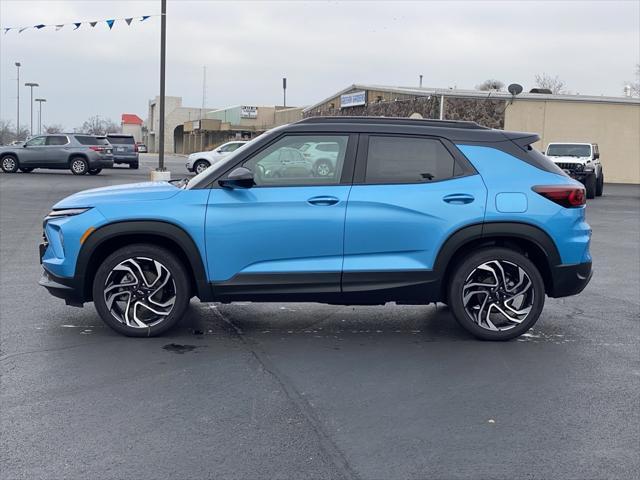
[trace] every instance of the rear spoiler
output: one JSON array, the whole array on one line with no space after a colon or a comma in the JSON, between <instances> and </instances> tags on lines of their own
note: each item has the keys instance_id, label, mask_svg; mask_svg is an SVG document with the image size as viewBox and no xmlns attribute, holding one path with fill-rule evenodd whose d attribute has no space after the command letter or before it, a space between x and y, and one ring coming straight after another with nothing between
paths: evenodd
<instances>
[{"instance_id":1,"label":"rear spoiler","mask_svg":"<svg viewBox=\"0 0 640 480\"><path fill-rule=\"evenodd\" d=\"M540 140L540 136L538 134L523 132L513 132L505 131L504 134L507 139L510 140L524 150L528 150L529 145L536 142Z\"/></svg>"}]
</instances>

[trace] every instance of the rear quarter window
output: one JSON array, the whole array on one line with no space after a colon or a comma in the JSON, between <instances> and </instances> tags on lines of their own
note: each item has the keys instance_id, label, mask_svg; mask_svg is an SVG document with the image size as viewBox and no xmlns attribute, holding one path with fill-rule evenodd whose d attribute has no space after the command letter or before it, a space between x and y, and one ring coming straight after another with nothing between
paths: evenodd
<instances>
[{"instance_id":1,"label":"rear quarter window","mask_svg":"<svg viewBox=\"0 0 640 480\"><path fill-rule=\"evenodd\" d=\"M80 144L85 145L98 145L100 144L98 140L95 136L81 135L76 135L75 138Z\"/></svg>"}]
</instances>

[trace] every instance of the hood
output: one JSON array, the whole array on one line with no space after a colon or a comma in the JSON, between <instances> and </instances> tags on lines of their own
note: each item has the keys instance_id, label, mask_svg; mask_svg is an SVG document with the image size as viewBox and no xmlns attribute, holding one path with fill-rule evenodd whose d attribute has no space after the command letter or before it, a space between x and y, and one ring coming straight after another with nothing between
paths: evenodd
<instances>
[{"instance_id":1,"label":"hood","mask_svg":"<svg viewBox=\"0 0 640 480\"><path fill-rule=\"evenodd\" d=\"M590 157L585 157L565 156L549 156L550 159L555 162L570 163L584 163L590 160Z\"/></svg>"},{"instance_id":2,"label":"hood","mask_svg":"<svg viewBox=\"0 0 640 480\"><path fill-rule=\"evenodd\" d=\"M144 183L128 184L103 187L82 191L65 198L53 206L54 209L67 208L93 207L103 203L111 203L120 202L127 203L143 201L153 201L166 199L172 197L181 190L168 182L142 182Z\"/></svg>"}]
</instances>

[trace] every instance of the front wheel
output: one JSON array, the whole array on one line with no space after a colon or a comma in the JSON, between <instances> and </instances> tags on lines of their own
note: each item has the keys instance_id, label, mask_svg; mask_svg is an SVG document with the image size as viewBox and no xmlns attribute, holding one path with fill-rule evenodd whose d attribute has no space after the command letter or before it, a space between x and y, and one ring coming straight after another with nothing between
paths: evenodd
<instances>
[{"instance_id":1,"label":"front wheel","mask_svg":"<svg viewBox=\"0 0 640 480\"><path fill-rule=\"evenodd\" d=\"M8 173L14 173L18 170L19 166L17 158L12 155L5 155L2 159L0 166L3 172Z\"/></svg>"},{"instance_id":2,"label":"front wheel","mask_svg":"<svg viewBox=\"0 0 640 480\"><path fill-rule=\"evenodd\" d=\"M91 175L97 175L103 170L100 168L95 168L93 169L89 169L88 172Z\"/></svg>"},{"instance_id":3,"label":"front wheel","mask_svg":"<svg viewBox=\"0 0 640 480\"><path fill-rule=\"evenodd\" d=\"M545 298L544 280L535 265L525 256L513 250L495 247L491 247L471 254L456 267L450 279L448 294L448 302L456 319L462 327L478 338L485 340L508 340L523 334L536 323L543 309Z\"/></svg>"},{"instance_id":4,"label":"front wheel","mask_svg":"<svg viewBox=\"0 0 640 480\"><path fill-rule=\"evenodd\" d=\"M195 174L199 174L205 170L210 166L209 162L205 160L199 160L195 163L194 168Z\"/></svg>"},{"instance_id":5,"label":"front wheel","mask_svg":"<svg viewBox=\"0 0 640 480\"><path fill-rule=\"evenodd\" d=\"M324 159L318 161L315 166L315 172L318 177L326 177L331 175L333 171L333 166L330 161Z\"/></svg>"},{"instance_id":6,"label":"front wheel","mask_svg":"<svg viewBox=\"0 0 640 480\"><path fill-rule=\"evenodd\" d=\"M135 244L117 250L103 261L96 273L93 285L93 300L98 313L106 324L118 332L128 336L138 337L157 336L175 326L181 319L189 303L190 297L190 283L183 264L169 250L150 244Z\"/></svg>"},{"instance_id":7,"label":"front wheel","mask_svg":"<svg viewBox=\"0 0 640 480\"><path fill-rule=\"evenodd\" d=\"M89 169L87 162L83 158L77 157L71 160L70 164L70 168L71 172L75 175L83 175L87 173Z\"/></svg>"}]
</instances>

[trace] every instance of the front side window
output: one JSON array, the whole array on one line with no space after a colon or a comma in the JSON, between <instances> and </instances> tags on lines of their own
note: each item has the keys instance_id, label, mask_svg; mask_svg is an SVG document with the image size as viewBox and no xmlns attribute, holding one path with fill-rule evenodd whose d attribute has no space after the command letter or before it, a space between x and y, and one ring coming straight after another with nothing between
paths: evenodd
<instances>
[{"instance_id":1,"label":"front side window","mask_svg":"<svg viewBox=\"0 0 640 480\"><path fill-rule=\"evenodd\" d=\"M45 144L45 141L46 137L42 136L38 137L36 137L30 140L25 144L28 146L41 146Z\"/></svg>"},{"instance_id":2,"label":"front side window","mask_svg":"<svg viewBox=\"0 0 640 480\"><path fill-rule=\"evenodd\" d=\"M232 143L234 144L227 145L224 149L224 151L228 152L232 152L239 148L242 144L243 143Z\"/></svg>"},{"instance_id":3,"label":"front side window","mask_svg":"<svg viewBox=\"0 0 640 480\"><path fill-rule=\"evenodd\" d=\"M369 141L365 179L365 183L420 183L445 179L454 177L455 159L438 139L383 136L370 136Z\"/></svg>"},{"instance_id":4,"label":"front side window","mask_svg":"<svg viewBox=\"0 0 640 480\"><path fill-rule=\"evenodd\" d=\"M46 145L54 146L58 146L65 145L69 142L66 136L49 136L47 137L46 138Z\"/></svg>"},{"instance_id":5,"label":"front side window","mask_svg":"<svg viewBox=\"0 0 640 480\"><path fill-rule=\"evenodd\" d=\"M316 185L339 184L341 177L349 136L319 135L288 135L283 137L245 162L243 166L253 172L256 185L261 186ZM334 143L337 147L334 151L326 154L304 153L312 150L308 145L314 145L328 142Z\"/></svg>"}]
</instances>

